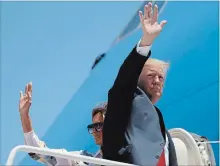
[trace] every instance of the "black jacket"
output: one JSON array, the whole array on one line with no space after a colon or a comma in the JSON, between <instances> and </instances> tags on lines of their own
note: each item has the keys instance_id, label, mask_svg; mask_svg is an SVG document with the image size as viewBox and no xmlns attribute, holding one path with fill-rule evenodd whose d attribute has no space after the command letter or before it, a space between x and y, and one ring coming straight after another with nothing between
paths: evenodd
<instances>
[{"instance_id":1,"label":"black jacket","mask_svg":"<svg viewBox=\"0 0 220 166\"><path fill-rule=\"evenodd\" d=\"M130 159L129 153L122 155L118 153L121 148L127 146L127 142L125 138L125 134L129 119L130 119L132 103L134 96L134 94L137 88L137 84L139 76L145 63L151 54L151 50L147 56L143 56L136 52L136 46L135 46L120 68L118 74L114 83L112 87L108 93L108 106L104 123L103 134L103 158L106 159L129 163L133 163ZM162 134L165 140L165 135L166 131L164 121L163 123L163 118L162 114L158 108L156 108L159 117L161 129ZM172 155L172 159L174 155L174 157L176 162L176 154ZM171 144L173 149L174 147L171 139ZM178 165L175 162L174 165ZM175 154L175 148L174 151ZM174 164L169 164L172 165Z\"/></svg>"}]
</instances>

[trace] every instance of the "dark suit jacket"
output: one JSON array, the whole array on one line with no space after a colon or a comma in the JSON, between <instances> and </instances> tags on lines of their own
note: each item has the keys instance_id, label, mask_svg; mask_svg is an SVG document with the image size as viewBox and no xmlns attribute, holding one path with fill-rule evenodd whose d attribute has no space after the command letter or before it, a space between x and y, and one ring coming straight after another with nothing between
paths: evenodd
<instances>
[{"instance_id":1,"label":"dark suit jacket","mask_svg":"<svg viewBox=\"0 0 220 166\"><path fill-rule=\"evenodd\" d=\"M124 162L129 163L133 163L130 156L129 149L125 149L126 152L122 155L118 152L124 147L128 147L128 143L125 137L126 128L127 128L131 114L131 110L132 104L137 87L137 84L139 76L145 63L151 54L151 50L147 56L143 56L138 54L135 47L131 52L122 65L119 71L115 81L112 87L109 91L108 96L108 106L104 124L103 133L103 158L111 160ZM168 132L167 133L169 144L169 165L175 166L177 165L175 149L171 138ZM158 114L160 122L161 130L163 136L165 140L166 129L163 121L163 117L159 109L156 106L156 110Z\"/></svg>"}]
</instances>

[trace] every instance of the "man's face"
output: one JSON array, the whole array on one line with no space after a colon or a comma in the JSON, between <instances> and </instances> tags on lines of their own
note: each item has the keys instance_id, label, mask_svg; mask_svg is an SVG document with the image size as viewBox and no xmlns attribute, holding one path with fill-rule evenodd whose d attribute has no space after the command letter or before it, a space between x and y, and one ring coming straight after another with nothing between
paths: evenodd
<instances>
[{"instance_id":1,"label":"man's face","mask_svg":"<svg viewBox=\"0 0 220 166\"><path fill-rule=\"evenodd\" d=\"M92 130L94 131L92 133L95 140L95 143L98 145L102 145L102 129L104 121L104 119L102 113L99 113L95 114L92 121L93 121L93 124L94 126Z\"/></svg>"},{"instance_id":2,"label":"man's face","mask_svg":"<svg viewBox=\"0 0 220 166\"><path fill-rule=\"evenodd\" d=\"M151 64L144 66L144 67L142 71L141 77L143 86L145 91L149 96L153 104L154 104L158 101L162 94L164 82L165 72L164 74L163 69L161 65L157 64Z\"/></svg>"}]
</instances>

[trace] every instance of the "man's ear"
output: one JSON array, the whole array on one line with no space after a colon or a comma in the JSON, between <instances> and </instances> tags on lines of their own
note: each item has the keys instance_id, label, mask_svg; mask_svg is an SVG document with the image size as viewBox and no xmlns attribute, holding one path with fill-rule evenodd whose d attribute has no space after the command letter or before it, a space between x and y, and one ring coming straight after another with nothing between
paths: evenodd
<instances>
[{"instance_id":1,"label":"man's ear","mask_svg":"<svg viewBox=\"0 0 220 166\"><path fill-rule=\"evenodd\" d=\"M142 89L144 89L144 83L143 79L143 75L142 73L139 77L138 82L138 87Z\"/></svg>"}]
</instances>

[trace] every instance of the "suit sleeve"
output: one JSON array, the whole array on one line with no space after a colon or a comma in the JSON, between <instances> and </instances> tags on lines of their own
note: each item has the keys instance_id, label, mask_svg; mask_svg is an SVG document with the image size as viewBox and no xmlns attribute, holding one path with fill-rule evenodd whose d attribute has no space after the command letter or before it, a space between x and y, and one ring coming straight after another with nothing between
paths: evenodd
<instances>
[{"instance_id":1,"label":"suit sleeve","mask_svg":"<svg viewBox=\"0 0 220 166\"><path fill-rule=\"evenodd\" d=\"M104 124L103 135L103 152L104 158L112 160L117 160L117 154L120 149L125 145L125 140L124 136L125 132L131 112L131 108L135 90L136 90L139 76L145 63L151 54L150 50L147 56L142 56L137 52L135 47L128 56L123 63L120 68L118 74L112 87L108 93L108 106Z\"/></svg>"}]
</instances>

